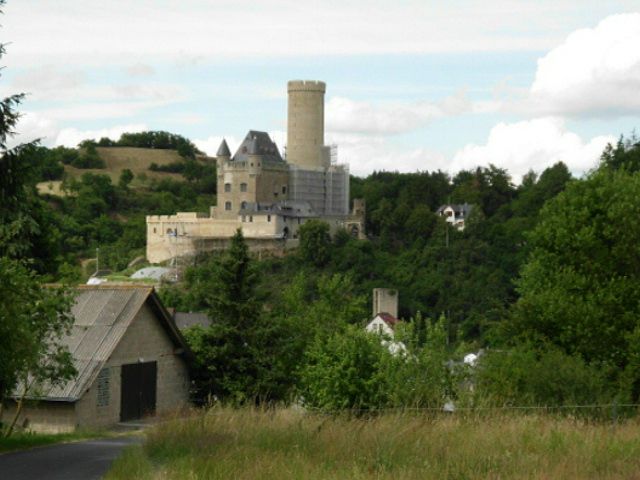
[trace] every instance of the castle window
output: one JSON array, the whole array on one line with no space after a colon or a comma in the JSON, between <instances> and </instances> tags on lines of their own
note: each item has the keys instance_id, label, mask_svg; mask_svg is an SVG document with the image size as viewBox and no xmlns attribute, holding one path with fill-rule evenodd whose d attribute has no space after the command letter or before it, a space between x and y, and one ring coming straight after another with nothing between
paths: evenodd
<instances>
[{"instance_id":1,"label":"castle window","mask_svg":"<svg viewBox=\"0 0 640 480\"><path fill-rule=\"evenodd\" d=\"M242 202L241 203L241 209L246 209L247 207L247 203L248 202L244 201Z\"/></svg>"},{"instance_id":2,"label":"castle window","mask_svg":"<svg viewBox=\"0 0 640 480\"><path fill-rule=\"evenodd\" d=\"M225 183L224 186L224 191L228 193L229 192L231 192L231 184L229 183Z\"/></svg>"},{"instance_id":3,"label":"castle window","mask_svg":"<svg viewBox=\"0 0 640 480\"><path fill-rule=\"evenodd\" d=\"M249 216L249 222L253 222L253 217L251 216Z\"/></svg>"},{"instance_id":4,"label":"castle window","mask_svg":"<svg viewBox=\"0 0 640 480\"><path fill-rule=\"evenodd\" d=\"M286 194L287 192L287 188L286 186L282 186L282 194Z\"/></svg>"},{"instance_id":5,"label":"castle window","mask_svg":"<svg viewBox=\"0 0 640 480\"><path fill-rule=\"evenodd\" d=\"M226 201L228 202L225 202L225 209L226 211L230 211L232 208L232 203L230 201Z\"/></svg>"},{"instance_id":6,"label":"castle window","mask_svg":"<svg viewBox=\"0 0 640 480\"><path fill-rule=\"evenodd\" d=\"M267 215L267 222L271 222L271 215Z\"/></svg>"},{"instance_id":7,"label":"castle window","mask_svg":"<svg viewBox=\"0 0 640 480\"><path fill-rule=\"evenodd\" d=\"M240 186L240 191L243 192L247 192L247 184L245 183L241 183Z\"/></svg>"},{"instance_id":8,"label":"castle window","mask_svg":"<svg viewBox=\"0 0 640 480\"><path fill-rule=\"evenodd\" d=\"M156 233L156 229L154 226L153 231L154 235Z\"/></svg>"}]
</instances>

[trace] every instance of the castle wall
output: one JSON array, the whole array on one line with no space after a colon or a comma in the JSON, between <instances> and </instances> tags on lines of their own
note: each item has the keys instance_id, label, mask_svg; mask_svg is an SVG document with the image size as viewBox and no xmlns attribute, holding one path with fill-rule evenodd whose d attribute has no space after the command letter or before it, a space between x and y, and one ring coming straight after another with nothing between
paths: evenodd
<instances>
[{"instance_id":1,"label":"castle wall","mask_svg":"<svg viewBox=\"0 0 640 480\"><path fill-rule=\"evenodd\" d=\"M250 157L249 161L229 161L219 162L217 182L217 207L213 212L212 216L223 219L234 219L244 202L249 203L273 203L288 199L289 188L288 181L288 168L286 164L278 165L264 165L261 157L257 155Z\"/></svg>"}]
</instances>

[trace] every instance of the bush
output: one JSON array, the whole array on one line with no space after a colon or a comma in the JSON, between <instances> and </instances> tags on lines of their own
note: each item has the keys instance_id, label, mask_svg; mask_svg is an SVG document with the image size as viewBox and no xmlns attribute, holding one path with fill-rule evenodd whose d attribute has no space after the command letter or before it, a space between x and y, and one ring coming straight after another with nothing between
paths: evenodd
<instances>
[{"instance_id":1,"label":"bush","mask_svg":"<svg viewBox=\"0 0 640 480\"><path fill-rule=\"evenodd\" d=\"M370 410L384 407L387 403L389 383L385 375L384 365L391 362L391 354L380 342L379 338L366 332L359 326L348 326L344 333L335 333L326 340L319 335L306 353L307 365L303 368L301 376L301 392L305 405L328 411L348 409Z\"/></svg>"},{"instance_id":2,"label":"bush","mask_svg":"<svg viewBox=\"0 0 640 480\"><path fill-rule=\"evenodd\" d=\"M553 407L579 405L605 404L613 401L616 391L607 381L604 371L593 365L589 365L580 356L571 356L554 347L548 346L541 347L525 344L503 351L491 351L480 358L475 376L475 397L481 401L498 406L546 406Z\"/></svg>"}]
</instances>

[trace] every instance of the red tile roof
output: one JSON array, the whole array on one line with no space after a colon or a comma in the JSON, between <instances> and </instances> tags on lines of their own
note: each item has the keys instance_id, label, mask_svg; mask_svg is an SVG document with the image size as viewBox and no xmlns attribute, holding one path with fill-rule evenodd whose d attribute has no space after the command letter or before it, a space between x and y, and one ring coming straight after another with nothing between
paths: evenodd
<instances>
[{"instance_id":1,"label":"red tile roof","mask_svg":"<svg viewBox=\"0 0 640 480\"><path fill-rule=\"evenodd\" d=\"M394 327L400 320L396 318L392 315L386 312L381 312L376 315L376 317L380 317L389 327L394 328Z\"/></svg>"}]
</instances>

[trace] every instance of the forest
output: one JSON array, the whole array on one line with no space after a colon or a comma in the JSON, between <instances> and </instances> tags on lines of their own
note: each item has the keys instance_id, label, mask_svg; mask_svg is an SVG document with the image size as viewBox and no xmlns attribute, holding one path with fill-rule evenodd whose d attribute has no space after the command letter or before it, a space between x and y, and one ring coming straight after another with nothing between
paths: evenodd
<instances>
[{"instance_id":1,"label":"forest","mask_svg":"<svg viewBox=\"0 0 640 480\"><path fill-rule=\"evenodd\" d=\"M309 405L321 408L376 408L407 405L435 406L446 397L460 402L508 402L556 405L597 401L636 402L640 393L640 329L638 325L637 230L640 148L634 136L608 147L593 170L578 180L561 161L539 173L531 171L516 186L507 170L491 165L449 175L443 171L406 173L375 172L365 178L351 177L351 198L365 198L367 240L357 240L343 230L331 237L326 223L309 221L301 231L300 248L285 257L250 255L240 232L227 252L198 256L177 284L162 284L160 292L167 308L208 313L213 327L186 332L196 356L194 399L223 398L235 403L285 401L303 397ZM3 192L13 206L1 210L0 255L26 260L41 282L83 282L96 266L93 259L98 248L101 268L126 272L130 262L145 255L145 215L207 210L215 201L215 164L188 152L189 140L164 132L125 133L119 141L84 142L75 149L26 145L12 153L11 182L4 181ZM180 178L148 178L125 169L116 183L102 173L96 145L106 149L126 145L184 150L180 161L166 166L150 165L149 171L168 171ZM369 297L374 287L397 289L400 301L398 338L407 346L412 362L396 357L361 332L369 314ZM467 203L473 206L463 231L452 227L434 212L445 203ZM474 373L475 395L470 400L464 387L469 371L458 363L463 353L484 351L483 368ZM62 177L62 195L40 194L35 185ZM65 165L93 169L75 178L65 174Z\"/></svg>"}]
</instances>

